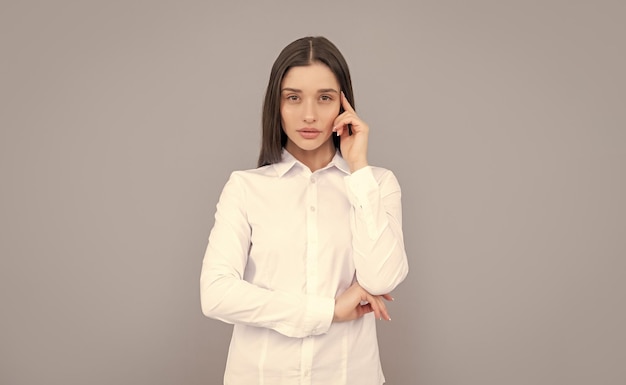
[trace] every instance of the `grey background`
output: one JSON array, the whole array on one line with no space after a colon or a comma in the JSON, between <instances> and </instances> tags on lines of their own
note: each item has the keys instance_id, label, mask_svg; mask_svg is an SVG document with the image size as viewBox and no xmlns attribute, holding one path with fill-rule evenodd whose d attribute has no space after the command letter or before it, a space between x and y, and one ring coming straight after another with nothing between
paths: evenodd
<instances>
[{"instance_id":1,"label":"grey background","mask_svg":"<svg viewBox=\"0 0 626 385\"><path fill-rule=\"evenodd\" d=\"M271 64L284 45L303 35L325 35L343 51L353 71L357 109L371 128L370 163L394 169L403 188L404 226L411 271L390 307L393 322L380 324L380 346L388 384L446 385L451 384L626 384L626 283L626 228L625 3L621 1L279 1L257 2L147 1L0 1L0 383L4 385L61 384L220 384L231 327L201 316L198 283L202 258L219 193L231 170L254 167L258 152L261 103Z\"/></svg>"}]
</instances>

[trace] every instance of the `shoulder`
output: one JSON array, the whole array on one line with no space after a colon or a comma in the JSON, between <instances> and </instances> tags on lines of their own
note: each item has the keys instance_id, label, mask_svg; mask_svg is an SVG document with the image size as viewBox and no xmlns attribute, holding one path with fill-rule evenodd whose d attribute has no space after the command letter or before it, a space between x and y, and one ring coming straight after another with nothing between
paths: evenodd
<instances>
[{"instance_id":1,"label":"shoulder","mask_svg":"<svg viewBox=\"0 0 626 385\"><path fill-rule=\"evenodd\" d=\"M264 186L267 186L273 172L273 168L271 165L253 169L241 170L236 170L231 172L222 190L220 201L231 199L241 200L245 200L250 193L258 190Z\"/></svg>"},{"instance_id":2,"label":"shoulder","mask_svg":"<svg viewBox=\"0 0 626 385\"><path fill-rule=\"evenodd\" d=\"M250 184L256 184L264 180L265 180L277 177L277 174L273 166L274 165L268 165L257 168L242 170L238 170L232 171L228 180L227 184L235 184L243 186Z\"/></svg>"},{"instance_id":3,"label":"shoulder","mask_svg":"<svg viewBox=\"0 0 626 385\"><path fill-rule=\"evenodd\" d=\"M245 179L249 178L264 177L272 177L277 175L275 169L273 165L268 165L260 167L242 170L236 170L232 172L230 177Z\"/></svg>"}]
</instances>

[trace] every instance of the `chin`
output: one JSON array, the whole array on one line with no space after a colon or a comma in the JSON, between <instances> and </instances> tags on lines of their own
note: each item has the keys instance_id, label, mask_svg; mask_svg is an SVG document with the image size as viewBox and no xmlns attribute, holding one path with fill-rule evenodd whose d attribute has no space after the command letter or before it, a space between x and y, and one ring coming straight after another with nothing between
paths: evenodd
<instances>
[{"instance_id":1,"label":"chin","mask_svg":"<svg viewBox=\"0 0 626 385\"><path fill-rule=\"evenodd\" d=\"M292 144L299 149L305 151L312 151L317 150L327 145L330 138L323 139L317 138L308 140L300 138L295 139L297 140L291 140Z\"/></svg>"},{"instance_id":2,"label":"chin","mask_svg":"<svg viewBox=\"0 0 626 385\"><path fill-rule=\"evenodd\" d=\"M326 142L318 142L314 143L310 142L307 142L303 143L296 143L300 149L304 150L305 151L314 151L322 149L326 144Z\"/></svg>"}]
</instances>

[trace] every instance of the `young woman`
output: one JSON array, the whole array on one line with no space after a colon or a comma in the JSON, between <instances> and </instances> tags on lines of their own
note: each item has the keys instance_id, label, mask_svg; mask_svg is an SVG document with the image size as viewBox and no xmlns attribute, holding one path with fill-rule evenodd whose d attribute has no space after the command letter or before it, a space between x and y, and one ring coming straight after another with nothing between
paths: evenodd
<instances>
[{"instance_id":1,"label":"young woman","mask_svg":"<svg viewBox=\"0 0 626 385\"><path fill-rule=\"evenodd\" d=\"M286 384L336 385L341 384L379 385L384 383L376 335L376 319L391 320L382 299L391 300L390 292L407 276L408 268L402 234L400 187L392 171L367 165L368 126L356 115L348 66L338 49L324 37L306 37L295 41L283 49L272 67L263 110L263 136L258 168L233 172L220 197L201 272L201 300L204 315L234 324L224 379L226 385Z\"/></svg>"}]
</instances>

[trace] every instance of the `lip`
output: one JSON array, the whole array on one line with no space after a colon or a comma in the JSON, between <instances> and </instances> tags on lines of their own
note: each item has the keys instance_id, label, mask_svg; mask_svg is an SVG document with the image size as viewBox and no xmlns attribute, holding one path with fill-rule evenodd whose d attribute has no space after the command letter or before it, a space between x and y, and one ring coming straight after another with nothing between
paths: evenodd
<instances>
[{"instance_id":1,"label":"lip","mask_svg":"<svg viewBox=\"0 0 626 385\"><path fill-rule=\"evenodd\" d=\"M305 128L302 128L297 130L297 131L303 138L308 139L313 139L317 137L321 134L321 131L317 129L313 128L307 128L309 127Z\"/></svg>"}]
</instances>

